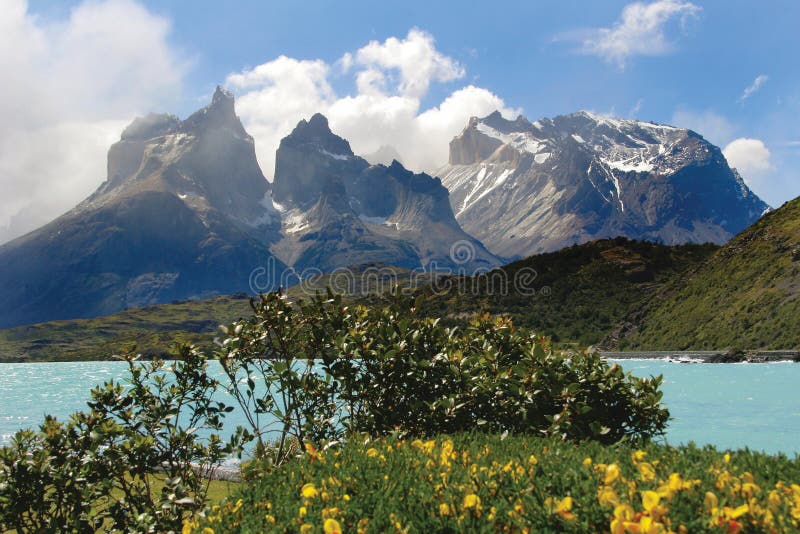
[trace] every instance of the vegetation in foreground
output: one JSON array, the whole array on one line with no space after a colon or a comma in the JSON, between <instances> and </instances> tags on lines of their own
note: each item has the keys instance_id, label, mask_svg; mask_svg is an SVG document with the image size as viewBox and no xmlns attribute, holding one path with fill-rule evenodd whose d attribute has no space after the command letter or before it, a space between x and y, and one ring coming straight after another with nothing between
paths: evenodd
<instances>
[{"instance_id":1,"label":"vegetation in foreground","mask_svg":"<svg viewBox=\"0 0 800 534\"><path fill-rule=\"evenodd\" d=\"M733 534L741 532L797 532L800 527L800 484L800 460L745 451L722 453L711 447L671 447L653 444L637 447L625 441L608 447L594 442L577 443L527 436L468 433L417 439L352 440L345 446L322 452L310 446L304 456L279 468L257 463L249 467L252 479L242 484L222 506L213 506L201 517L186 522L183 532L305 532L309 533L358 532L526 532L635 533L700 532Z\"/></svg>"},{"instance_id":2,"label":"vegetation in foreground","mask_svg":"<svg viewBox=\"0 0 800 534\"><path fill-rule=\"evenodd\" d=\"M800 197L767 214L750 227L735 237L689 276L677 278L665 287L652 301L630 315L619 345L621 349L639 350L726 349L800 349Z\"/></svg>"},{"instance_id":3,"label":"vegetation in foreground","mask_svg":"<svg viewBox=\"0 0 800 534\"><path fill-rule=\"evenodd\" d=\"M359 435L420 437L476 429L611 443L624 439L644 441L663 432L669 413L660 403L660 378L635 378L591 352L565 354L553 351L545 339L517 331L507 318L478 317L465 329L443 327L440 321L419 315L403 298L384 308L348 306L336 295L293 304L274 292L253 303L254 317L230 324L216 354L228 378L219 381L206 374L207 358L196 349L185 348L170 365L159 361L140 363L130 356L128 385L113 381L94 389L87 411L76 413L65 423L48 418L38 431L28 430L16 433L10 446L0 449L0 525L20 532L61 531L93 531L110 522L119 531L173 531L205 510L207 490L204 476L228 454L237 453L246 442L254 442L255 454L263 464L277 467L294 462L298 450L334 447ZM241 407L247 421L226 444L219 437L224 414L233 409L214 399L213 393L223 387ZM160 493L151 490L162 478Z\"/></svg>"}]
</instances>

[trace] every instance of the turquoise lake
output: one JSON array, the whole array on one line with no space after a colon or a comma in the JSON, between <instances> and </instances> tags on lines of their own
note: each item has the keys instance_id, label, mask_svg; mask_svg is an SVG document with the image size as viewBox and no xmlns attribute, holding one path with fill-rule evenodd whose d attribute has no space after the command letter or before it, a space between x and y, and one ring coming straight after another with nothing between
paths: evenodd
<instances>
[{"instance_id":1,"label":"turquoise lake","mask_svg":"<svg viewBox=\"0 0 800 534\"><path fill-rule=\"evenodd\" d=\"M654 360L617 360L624 368L639 376L664 374L664 402L673 416L666 437L668 444L679 444L693 441L698 444L712 444L722 448L748 448L774 453L800 454L800 397L796 391L800 384L800 364L788 363L748 364L685 364ZM90 388L111 379L124 377L126 366L123 362L75 362L57 363L0 364L0 444L6 443L17 429L38 425L47 413L65 419L71 412L85 408ZM243 421L235 412L226 419L232 428ZM222 373L217 363L213 361L210 367L212 373Z\"/></svg>"}]
</instances>

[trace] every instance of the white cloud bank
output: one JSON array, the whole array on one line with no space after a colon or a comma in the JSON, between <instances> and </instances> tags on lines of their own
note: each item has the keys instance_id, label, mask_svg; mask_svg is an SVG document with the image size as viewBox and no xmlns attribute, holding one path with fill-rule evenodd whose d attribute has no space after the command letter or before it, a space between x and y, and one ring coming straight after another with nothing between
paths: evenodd
<instances>
[{"instance_id":1,"label":"white cloud bank","mask_svg":"<svg viewBox=\"0 0 800 534\"><path fill-rule=\"evenodd\" d=\"M622 69L630 58L636 56L653 56L664 55L674 50L674 44L667 34L669 23L677 20L682 29L686 23L699 14L701 8L690 2L675 0L659 0L648 4L637 2L626 5L623 9L619 19L612 27L573 32L560 36L559 40L571 40L580 42L580 52L598 56Z\"/></svg>"},{"instance_id":2,"label":"white cloud bank","mask_svg":"<svg viewBox=\"0 0 800 534\"><path fill-rule=\"evenodd\" d=\"M753 94L758 91L763 84L768 81L768 76L763 74L756 77L751 85L746 88L741 96L738 100L738 102L742 102L748 98Z\"/></svg>"},{"instance_id":3,"label":"white cloud bank","mask_svg":"<svg viewBox=\"0 0 800 534\"><path fill-rule=\"evenodd\" d=\"M251 69L229 75L225 84L237 94L236 109L249 133L255 138L257 155L263 172L271 179L274 172L275 152L281 139L289 133L300 120L320 111L327 116L333 131L348 140L357 154L369 154L383 145L393 146L402 157L405 165L414 170L432 170L447 162L449 141L463 129L471 116L484 116L497 109L510 118L520 111L508 108L500 97L483 88L468 85L452 92L437 105L422 110L422 101L434 82L451 82L465 77L465 70L458 62L437 50L432 35L418 29L412 29L405 38L391 37L382 42L373 41L353 53L347 52L332 66L321 60L303 60L281 56ZM352 76L356 90L353 95L340 95L332 88L331 79L340 74Z\"/></svg>"},{"instance_id":4,"label":"white cloud bank","mask_svg":"<svg viewBox=\"0 0 800 534\"><path fill-rule=\"evenodd\" d=\"M122 128L135 115L177 101L186 65L168 43L169 22L130 0L87 1L74 8L65 20L45 22L30 13L25 0L5 0L0 18L0 71L6 73L0 92L0 216L0 243L40 226L73 206L98 186L105 179L107 147L117 139Z\"/></svg>"}]
</instances>

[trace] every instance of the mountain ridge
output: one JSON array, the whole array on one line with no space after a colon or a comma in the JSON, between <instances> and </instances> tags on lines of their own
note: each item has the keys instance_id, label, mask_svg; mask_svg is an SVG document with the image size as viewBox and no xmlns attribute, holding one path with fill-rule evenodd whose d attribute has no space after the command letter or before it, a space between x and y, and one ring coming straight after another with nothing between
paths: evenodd
<instances>
[{"instance_id":1,"label":"mountain ridge","mask_svg":"<svg viewBox=\"0 0 800 534\"><path fill-rule=\"evenodd\" d=\"M472 117L463 131L450 143L450 162L436 173L450 191L453 208L459 223L495 253L505 257L520 257L594 239L623 235L631 238L661 241L670 244L712 241L720 244L756 220L769 208L749 190L739 174L731 169L719 149L691 130L637 121L610 118L582 111L532 122L521 116L509 121L497 111L483 118Z\"/></svg>"}]
</instances>

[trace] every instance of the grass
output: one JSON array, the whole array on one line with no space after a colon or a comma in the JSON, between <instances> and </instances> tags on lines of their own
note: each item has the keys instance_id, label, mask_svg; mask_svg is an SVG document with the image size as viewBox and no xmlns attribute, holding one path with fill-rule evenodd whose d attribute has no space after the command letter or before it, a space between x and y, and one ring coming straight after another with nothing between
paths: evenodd
<instances>
[{"instance_id":1,"label":"grass","mask_svg":"<svg viewBox=\"0 0 800 534\"><path fill-rule=\"evenodd\" d=\"M737 236L688 276L676 279L664 287L654 300L635 312L634 328L620 343L620 348L652 350L711 349L800 349L800 198L765 216L752 226Z\"/></svg>"},{"instance_id":2,"label":"grass","mask_svg":"<svg viewBox=\"0 0 800 534\"><path fill-rule=\"evenodd\" d=\"M213 345L213 334L221 324L228 324L252 313L247 295L238 294L197 301L186 301L126 310L106 317L51 322L0 330L0 363L20 361L65 361L109 359L112 355L133 348L144 355L165 357L170 355L174 343L192 343L208 349Z\"/></svg>"},{"instance_id":3,"label":"grass","mask_svg":"<svg viewBox=\"0 0 800 534\"><path fill-rule=\"evenodd\" d=\"M607 447L594 443L572 443L534 437L475 434L462 434L421 441L382 439L370 442L358 441L324 453L314 451L279 468L262 467L258 476L241 485L221 507L212 509L206 518L186 526L196 533L208 528L218 532L552 532L665 532L797 532L800 517L800 460L748 451L723 452L710 447L648 445L638 448L626 442Z\"/></svg>"}]
</instances>

